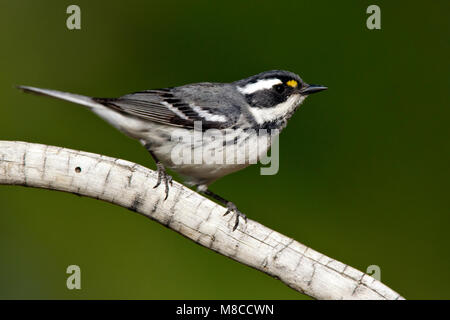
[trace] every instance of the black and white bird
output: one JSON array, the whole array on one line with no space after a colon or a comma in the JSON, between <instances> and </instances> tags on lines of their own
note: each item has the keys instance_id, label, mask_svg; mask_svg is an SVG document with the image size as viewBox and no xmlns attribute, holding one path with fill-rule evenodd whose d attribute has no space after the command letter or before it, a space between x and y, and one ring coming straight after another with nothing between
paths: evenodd
<instances>
[{"instance_id":1,"label":"black and white bird","mask_svg":"<svg viewBox=\"0 0 450 320\"><path fill-rule=\"evenodd\" d=\"M158 173L157 188L163 181L165 188L165 198L167 198L172 177L167 174L165 168L169 168L186 178L185 182L196 187L201 192L223 203L228 209L226 213L234 212L236 219L233 231L238 225L240 217L246 219L245 215L238 210L234 204L210 191L207 187L214 181L226 175L244 168L250 164L250 158L264 154L270 147L270 142L263 147L256 148L261 138L257 133L262 129L280 132L286 125L289 119L308 95L327 89L325 86L307 84L297 75L288 71L272 70L230 83L198 83L168 88L141 91L125 95L118 98L97 98L53 90L24 86L18 86L22 90L65 100L85 106L119 130L131 137L139 140L149 152L156 162ZM214 130L224 134L228 143L215 144L216 151L224 152L226 158L230 154L237 156L245 154L243 162L225 161L223 163L174 161L173 154L175 149L180 147L180 140L172 139L174 132L180 129L195 135L196 131ZM184 142L181 153L195 149L192 143ZM208 150L207 142L203 141L200 145ZM231 145L234 153L228 152ZM198 123L202 124L199 130Z\"/></svg>"}]
</instances>

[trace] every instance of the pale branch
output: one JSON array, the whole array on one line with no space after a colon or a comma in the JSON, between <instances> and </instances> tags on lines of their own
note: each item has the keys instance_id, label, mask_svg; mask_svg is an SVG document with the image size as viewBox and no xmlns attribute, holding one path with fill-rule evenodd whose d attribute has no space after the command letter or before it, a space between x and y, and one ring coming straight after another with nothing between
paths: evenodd
<instances>
[{"instance_id":1,"label":"pale branch","mask_svg":"<svg viewBox=\"0 0 450 320\"><path fill-rule=\"evenodd\" d=\"M0 184L19 185L63 191L106 201L142 214L162 224L199 244L241 263L252 267L276 278L295 290L317 299L404 299L400 295L372 277L338 261L330 258L294 240L249 219L247 223L241 222L237 230L232 232L235 217L231 215L223 216L226 209L175 181L171 187L168 199L164 201L164 188L153 189L157 178L156 172L137 164L127 161L90 153L58 147L22 142L0 141Z\"/></svg>"}]
</instances>

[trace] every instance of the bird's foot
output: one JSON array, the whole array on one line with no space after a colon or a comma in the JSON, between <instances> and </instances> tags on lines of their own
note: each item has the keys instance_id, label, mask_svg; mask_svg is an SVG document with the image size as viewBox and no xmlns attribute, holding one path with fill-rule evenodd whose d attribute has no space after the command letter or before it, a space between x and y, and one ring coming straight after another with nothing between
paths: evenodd
<instances>
[{"instance_id":1,"label":"bird's foot","mask_svg":"<svg viewBox=\"0 0 450 320\"><path fill-rule=\"evenodd\" d=\"M234 232L237 228L239 224L239 217L241 217L247 224L247 219L246 215L239 211L233 202L228 202L227 205L227 210L224 215L225 216L232 212L235 216L235 224L233 228L233 230Z\"/></svg>"},{"instance_id":2,"label":"bird's foot","mask_svg":"<svg viewBox=\"0 0 450 320\"><path fill-rule=\"evenodd\" d=\"M156 185L152 188L156 188L162 183L160 182L164 182L165 188L165 196L164 200L166 200L168 196L169 190L169 183L172 187L173 182L172 181L172 176L168 175L162 163L158 162L156 165L157 167L158 177Z\"/></svg>"}]
</instances>

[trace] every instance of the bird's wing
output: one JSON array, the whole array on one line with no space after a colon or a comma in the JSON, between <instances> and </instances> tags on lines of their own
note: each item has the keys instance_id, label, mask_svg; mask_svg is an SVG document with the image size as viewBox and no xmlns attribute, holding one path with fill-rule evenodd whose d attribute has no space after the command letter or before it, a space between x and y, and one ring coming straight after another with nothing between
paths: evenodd
<instances>
[{"instance_id":1,"label":"bird's wing","mask_svg":"<svg viewBox=\"0 0 450 320\"><path fill-rule=\"evenodd\" d=\"M199 99L185 94L177 88L169 88L165 89L148 90L130 94L117 98L94 98L95 101L100 103L119 112L125 113L141 119L179 127L194 128L194 122L201 121L202 129L217 128L228 128L236 119L236 113L230 113L226 108L222 108L212 99Z\"/></svg>"}]
</instances>

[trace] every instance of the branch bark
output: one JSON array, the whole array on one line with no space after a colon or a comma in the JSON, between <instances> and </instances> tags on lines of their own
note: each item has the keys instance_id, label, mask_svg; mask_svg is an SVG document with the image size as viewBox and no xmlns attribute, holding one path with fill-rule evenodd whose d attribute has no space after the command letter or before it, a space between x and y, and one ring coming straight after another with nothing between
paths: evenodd
<instances>
[{"instance_id":1,"label":"branch bark","mask_svg":"<svg viewBox=\"0 0 450 320\"><path fill-rule=\"evenodd\" d=\"M400 295L372 277L338 261L330 258L294 240L249 219L246 224L241 222L237 230L233 232L234 217L224 215L226 209L174 181L167 200L163 202L164 188L153 189L157 176L156 172L134 163L101 155L52 146L22 142L0 141L0 184L19 185L63 191L94 198L118 205L144 215L162 224L199 244L241 263L252 267L278 279L295 290L317 299L404 299Z\"/></svg>"}]
</instances>

